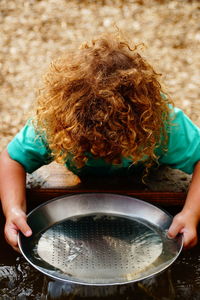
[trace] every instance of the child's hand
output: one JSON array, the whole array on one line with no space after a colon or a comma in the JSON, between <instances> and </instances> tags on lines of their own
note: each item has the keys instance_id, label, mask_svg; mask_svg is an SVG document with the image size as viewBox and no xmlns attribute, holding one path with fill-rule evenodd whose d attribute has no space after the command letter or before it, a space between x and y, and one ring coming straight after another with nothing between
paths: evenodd
<instances>
[{"instance_id":1,"label":"child's hand","mask_svg":"<svg viewBox=\"0 0 200 300\"><path fill-rule=\"evenodd\" d=\"M190 248L196 245L197 241L197 231L198 219L196 214L188 211L181 211L180 213L175 216L171 225L168 231L168 237L171 238L175 238L178 233L183 233L183 237L184 247L186 248Z\"/></svg>"},{"instance_id":2,"label":"child's hand","mask_svg":"<svg viewBox=\"0 0 200 300\"><path fill-rule=\"evenodd\" d=\"M4 230L6 241L12 246L14 250L19 251L17 238L18 236L18 231L21 231L24 235L28 237L31 236L32 232L26 221L26 215L24 211L18 208L12 208L12 209L9 213L6 218L6 222Z\"/></svg>"}]
</instances>

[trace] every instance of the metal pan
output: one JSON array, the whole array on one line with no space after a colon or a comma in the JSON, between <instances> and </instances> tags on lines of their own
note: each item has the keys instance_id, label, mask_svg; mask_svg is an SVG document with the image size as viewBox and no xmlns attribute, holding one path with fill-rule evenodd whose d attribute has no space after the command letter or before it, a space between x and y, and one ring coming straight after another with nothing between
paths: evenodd
<instances>
[{"instance_id":1,"label":"metal pan","mask_svg":"<svg viewBox=\"0 0 200 300\"><path fill-rule=\"evenodd\" d=\"M23 255L30 264L43 273L55 279L73 283L96 286L122 284L138 281L154 275L162 271L171 265L178 256L181 251L183 243L182 234L174 239L169 239L166 233L172 221L172 216L160 209L146 202L130 197L116 194L96 193L75 194L77 195L60 197L47 202L38 207L28 214L27 220L33 232L32 236L28 238L19 233L18 240L19 247Z\"/></svg>"}]
</instances>

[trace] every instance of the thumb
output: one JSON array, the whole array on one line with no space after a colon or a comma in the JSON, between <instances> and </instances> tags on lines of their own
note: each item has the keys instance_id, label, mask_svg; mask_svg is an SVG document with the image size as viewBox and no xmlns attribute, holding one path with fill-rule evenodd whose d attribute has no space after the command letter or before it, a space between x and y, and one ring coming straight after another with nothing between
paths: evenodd
<instances>
[{"instance_id":1,"label":"thumb","mask_svg":"<svg viewBox=\"0 0 200 300\"><path fill-rule=\"evenodd\" d=\"M29 225L27 224L26 219L27 218L20 218L16 220L15 223L15 224L20 231L27 237L31 236L32 235L32 231Z\"/></svg>"},{"instance_id":2,"label":"thumb","mask_svg":"<svg viewBox=\"0 0 200 300\"><path fill-rule=\"evenodd\" d=\"M178 222L175 221L177 220L173 220L173 221L168 231L167 236L170 238L174 238L176 237L178 233L180 233L183 228L183 224Z\"/></svg>"}]
</instances>

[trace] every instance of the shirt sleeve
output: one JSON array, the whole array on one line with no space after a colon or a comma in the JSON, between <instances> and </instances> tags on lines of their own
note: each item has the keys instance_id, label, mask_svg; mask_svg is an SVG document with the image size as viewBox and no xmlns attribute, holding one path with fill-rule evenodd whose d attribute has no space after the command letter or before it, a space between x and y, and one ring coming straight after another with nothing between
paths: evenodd
<instances>
[{"instance_id":1,"label":"shirt sleeve","mask_svg":"<svg viewBox=\"0 0 200 300\"><path fill-rule=\"evenodd\" d=\"M175 107L172 115L172 119L171 124L168 130L168 144L167 151L162 153L159 159L159 163L168 165L173 168L181 170L189 174L193 173L194 167L196 163L200 160L200 129L185 115L183 111Z\"/></svg>"},{"instance_id":2,"label":"shirt sleeve","mask_svg":"<svg viewBox=\"0 0 200 300\"><path fill-rule=\"evenodd\" d=\"M14 160L20 163L25 169L26 173L31 173L43 165L50 163L52 161L51 152L44 138L36 134L34 127L31 124L31 122L27 122L26 124L7 146L7 150L10 157Z\"/></svg>"}]
</instances>

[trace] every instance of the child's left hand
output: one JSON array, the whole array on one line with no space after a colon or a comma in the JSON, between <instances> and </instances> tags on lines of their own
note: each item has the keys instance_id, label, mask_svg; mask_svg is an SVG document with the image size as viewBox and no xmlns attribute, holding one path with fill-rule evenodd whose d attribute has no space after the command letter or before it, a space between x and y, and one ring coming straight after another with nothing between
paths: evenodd
<instances>
[{"instance_id":1,"label":"child's left hand","mask_svg":"<svg viewBox=\"0 0 200 300\"><path fill-rule=\"evenodd\" d=\"M197 229L198 221L199 221L197 216L194 212L186 211L183 210L175 216L171 225L168 231L168 237L171 238L175 238L178 233L183 233L183 238L184 248L190 248L196 245L197 243Z\"/></svg>"}]
</instances>

